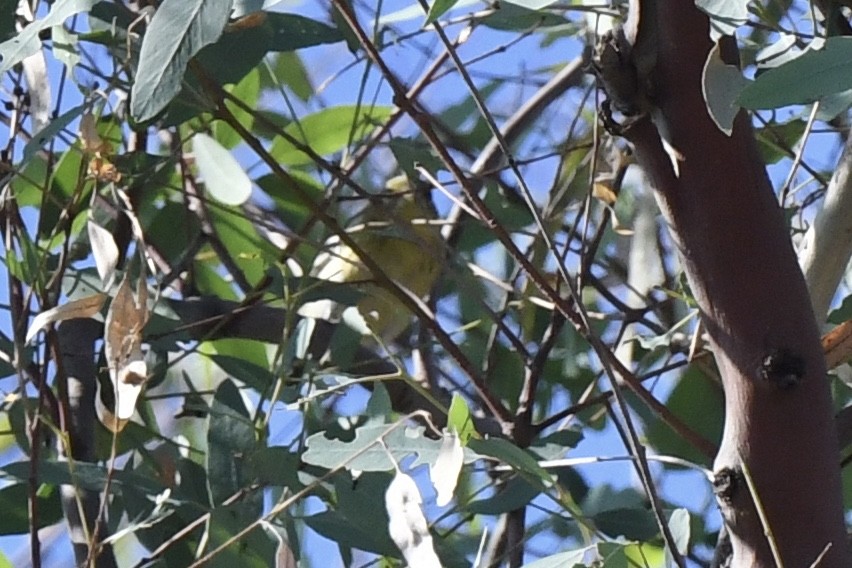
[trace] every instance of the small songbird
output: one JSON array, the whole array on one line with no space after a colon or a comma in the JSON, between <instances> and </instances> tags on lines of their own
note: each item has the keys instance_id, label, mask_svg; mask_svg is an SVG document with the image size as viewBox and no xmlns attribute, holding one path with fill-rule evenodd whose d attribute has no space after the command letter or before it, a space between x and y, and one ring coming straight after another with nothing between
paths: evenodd
<instances>
[{"instance_id":1,"label":"small songbird","mask_svg":"<svg viewBox=\"0 0 852 568\"><path fill-rule=\"evenodd\" d=\"M347 232L364 253L378 265L389 279L419 298L424 298L429 294L440 275L444 246L439 227L433 222L437 216L429 187L414 188L405 176L398 176L387 181L384 192L377 195L356 218L356 224L347 228ZM315 278L331 282L353 284L362 295L355 306L345 306L331 299L311 301L300 307L299 314L304 317L319 319L335 323L342 321L363 335L376 337L386 344L400 336L410 325L413 317L410 311L393 292L379 285L375 276L354 251L335 235L329 238L316 258L310 274Z\"/></svg>"}]
</instances>

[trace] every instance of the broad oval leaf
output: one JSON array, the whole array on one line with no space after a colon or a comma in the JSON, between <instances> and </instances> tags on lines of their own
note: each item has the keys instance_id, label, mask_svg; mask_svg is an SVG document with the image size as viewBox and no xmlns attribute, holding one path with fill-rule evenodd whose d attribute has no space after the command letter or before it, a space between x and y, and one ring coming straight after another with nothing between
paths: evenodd
<instances>
[{"instance_id":1,"label":"broad oval leaf","mask_svg":"<svg viewBox=\"0 0 852 568\"><path fill-rule=\"evenodd\" d=\"M736 66L725 64L720 55L720 46L717 42L708 55L702 74L702 91L710 116L719 128L727 135L731 135L734 121L740 109L735 101L742 89L748 84L748 80L743 77L741 72Z\"/></svg>"},{"instance_id":2,"label":"broad oval leaf","mask_svg":"<svg viewBox=\"0 0 852 568\"><path fill-rule=\"evenodd\" d=\"M146 122L157 116L180 91L182 79L188 62L201 48L214 42L219 38L229 17L232 0L165 0L155 13L143 39L138 68L131 95L131 114L137 122Z\"/></svg>"},{"instance_id":3,"label":"broad oval leaf","mask_svg":"<svg viewBox=\"0 0 852 568\"><path fill-rule=\"evenodd\" d=\"M247 201L251 195L252 183L241 166L229 151L223 147L214 138L202 133L197 133L193 138L193 148L197 166L204 179L206 187L215 199L227 205L239 205Z\"/></svg>"}]
</instances>

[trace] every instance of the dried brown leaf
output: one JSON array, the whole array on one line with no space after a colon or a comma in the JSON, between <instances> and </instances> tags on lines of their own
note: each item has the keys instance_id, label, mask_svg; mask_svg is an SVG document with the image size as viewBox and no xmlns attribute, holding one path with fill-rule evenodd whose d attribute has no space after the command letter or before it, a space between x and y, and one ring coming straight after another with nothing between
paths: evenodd
<instances>
[{"instance_id":1,"label":"dried brown leaf","mask_svg":"<svg viewBox=\"0 0 852 568\"><path fill-rule=\"evenodd\" d=\"M91 296L84 297L47 310L39 314L34 317L27 332L25 341L28 343L46 326L50 324L70 319L91 317L99 312L106 298L106 294L99 293Z\"/></svg>"},{"instance_id":2,"label":"dried brown leaf","mask_svg":"<svg viewBox=\"0 0 852 568\"><path fill-rule=\"evenodd\" d=\"M110 306L105 323L105 351L115 396L115 415L118 421L128 420L135 410L136 402L147 378L147 370L142 349L142 331L148 319L147 298L147 291L142 278L140 278L138 297L134 297L131 287L129 275L126 273Z\"/></svg>"}]
</instances>

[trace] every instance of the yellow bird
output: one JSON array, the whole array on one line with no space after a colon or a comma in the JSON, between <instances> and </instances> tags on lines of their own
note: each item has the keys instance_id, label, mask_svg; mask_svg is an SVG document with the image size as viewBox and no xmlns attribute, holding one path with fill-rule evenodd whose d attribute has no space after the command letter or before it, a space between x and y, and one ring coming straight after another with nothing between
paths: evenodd
<instances>
[{"instance_id":1,"label":"yellow bird","mask_svg":"<svg viewBox=\"0 0 852 568\"><path fill-rule=\"evenodd\" d=\"M405 176L399 176L386 181L386 193L376 196L376 202L368 205L356 218L359 223L347 228L347 232L364 253L378 265L389 279L419 298L427 297L440 275L444 246L439 227L433 223L437 215L429 188L413 188ZM335 323L341 321L365 336L375 336L386 344L390 343L409 327L413 317L411 312L394 293L376 283L377 279L354 251L336 236L331 236L314 262L310 275L318 279L336 283L351 283L363 294L355 306L344 306L330 299L319 300L306 303L298 310L301 316L329 321Z\"/></svg>"}]
</instances>

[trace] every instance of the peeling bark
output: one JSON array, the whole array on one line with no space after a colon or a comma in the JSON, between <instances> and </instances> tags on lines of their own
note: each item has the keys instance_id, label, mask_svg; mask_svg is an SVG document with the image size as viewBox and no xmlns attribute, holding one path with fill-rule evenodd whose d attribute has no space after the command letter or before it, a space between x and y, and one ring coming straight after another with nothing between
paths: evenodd
<instances>
[{"instance_id":1,"label":"peeling bark","mask_svg":"<svg viewBox=\"0 0 852 568\"><path fill-rule=\"evenodd\" d=\"M756 147L748 115L740 112L730 138L720 131L708 115L701 88L702 67L712 46L707 18L692 2L660 0L643 3L637 36L655 36L656 63L650 78L650 110L632 120L623 135L634 144L637 158L650 179L677 246L710 339L722 377L726 399L724 438L715 463L717 497L731 538L731 567L810 566L821 557L820 568L848 566L837 441L832 419L831 400L819 336L808 293L780 209ZM729 38L721 41L722 58L736 64L736 44ZM664 148L659 132L681 158L673 168L673 160Z\"/></svg>"}]
</instances>

